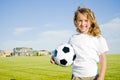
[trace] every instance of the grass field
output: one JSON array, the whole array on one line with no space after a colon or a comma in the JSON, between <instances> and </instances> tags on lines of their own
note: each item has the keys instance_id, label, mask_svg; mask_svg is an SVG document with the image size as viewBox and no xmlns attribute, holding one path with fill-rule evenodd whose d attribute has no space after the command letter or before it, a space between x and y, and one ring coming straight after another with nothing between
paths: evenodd
<instances>
[{"instance_id":1,"label":"grass field","mask_svg":"<svg viewBox=\"0 0 120 80\"><path fill-rule=\"evenodd\" d=\"M72 66L67 67L63 67L51 64L49 61L50 60L50 56L34 56L30 57L12 57L0 58L0 80L70 80L71 76L71 74ZM108 55L107 56L107 71L106 75L105 80L120 80L120 54L110 54Z\"/></svg>"}]
</instances>

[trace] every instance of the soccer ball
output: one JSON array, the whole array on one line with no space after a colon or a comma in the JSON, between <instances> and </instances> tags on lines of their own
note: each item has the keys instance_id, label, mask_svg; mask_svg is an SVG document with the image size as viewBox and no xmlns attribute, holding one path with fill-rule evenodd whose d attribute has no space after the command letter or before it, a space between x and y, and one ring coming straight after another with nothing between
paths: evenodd
<instances>
[{"instance_id":1,"label":"soccer ball","mask_svg":"<svg viewBox=\"0 0 120 80\"><path fill-rule=\"evenodd\" d=\"M67 44L63 44L59 46L58 47L58 48L54 50L53 54L53 58L56 64L60 65L61 66L68 66L72 65L73 61L75 60L76 56L73 49L71 45L66 43Z\"/></svg>"}]
</instances>

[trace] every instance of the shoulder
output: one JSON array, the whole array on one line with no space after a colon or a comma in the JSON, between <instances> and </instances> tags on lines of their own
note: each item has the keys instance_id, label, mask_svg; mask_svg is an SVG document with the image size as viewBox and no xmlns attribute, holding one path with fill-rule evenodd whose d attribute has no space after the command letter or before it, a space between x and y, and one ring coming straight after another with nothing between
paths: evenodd
<instances>
[{"instance_id":1,"label":"shoulder","mask_svg":"<svg viewBox=\"0 0 120 80\"><path fill-rule=\"evenodd\" d=\"M109 49L105 38L101 35L98 39L99 47L100 54L108 51Z\"/></svg>"},{"instance_id":2,"label":"shoulder","mask_svg":"<svg viewBox=\"0 0 120 80\"><path fill-rule=\"evenodd\" d=\"M76 37L80 35L81 34L73 34L73 36L72 34L70 38Z\"/></svg>"},{"instance_id":3,"label":"shoulder","mask_svg":"<svg viewBox=\"0 0 120 80\"><path fill-rule=\"evenodd\" d=\"M105 41L105 38L101 35L98 37L97 37L99 41Z\"/></svg>"},{"instance_id":4,"label":"shoulder","mask_svg":"<svg viewBox=\"0 0 120 80\"><path fill-rule=\"evenodd\" d=\"M105 38L101 35L98 39L99 44L103 46L107 46L107 42Z\"/></svg>"}]
</instances>

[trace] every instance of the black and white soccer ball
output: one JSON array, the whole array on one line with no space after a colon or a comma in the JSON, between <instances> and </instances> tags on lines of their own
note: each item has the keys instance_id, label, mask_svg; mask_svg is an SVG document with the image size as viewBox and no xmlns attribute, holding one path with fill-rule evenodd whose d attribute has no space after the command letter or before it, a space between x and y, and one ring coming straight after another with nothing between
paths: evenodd
<instances>
[{"instance_id":1,"label":"black and white soccer ball","mask_svg":"<svg viewBox=\"0 0 120 80\"><path fill-rule=\"evenodd\" d=\"M70 44L66 43L65 44L59 45L57 49L54 50L53 54L53 58L56 64L60 65L61 66L68 66L72 65L73 61L75 60L76 56L74 52L74 50Z\"/></svg>"}]
</instances>

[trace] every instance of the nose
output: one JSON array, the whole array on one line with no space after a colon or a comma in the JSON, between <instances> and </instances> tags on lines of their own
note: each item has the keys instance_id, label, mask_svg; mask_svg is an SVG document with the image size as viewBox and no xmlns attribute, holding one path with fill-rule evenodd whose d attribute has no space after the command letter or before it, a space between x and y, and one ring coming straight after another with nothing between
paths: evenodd
<instances>
[{"instance_id":1,"label":"nose","mask_svg":"<svg viewBox=\"0 0 120 80\"><path fill-rule=\"evenodd\" d=\"M81 24L83 27L85 25L85 21L82 21Z\"/></svg>"}]
</instances>

